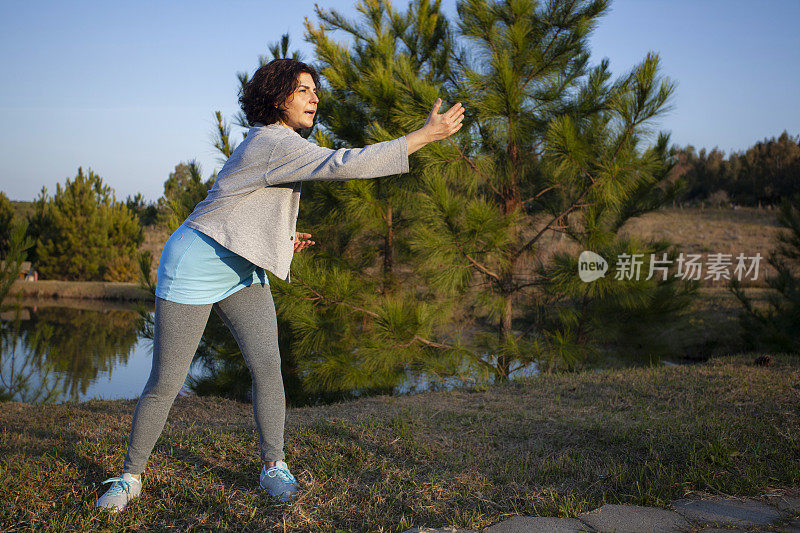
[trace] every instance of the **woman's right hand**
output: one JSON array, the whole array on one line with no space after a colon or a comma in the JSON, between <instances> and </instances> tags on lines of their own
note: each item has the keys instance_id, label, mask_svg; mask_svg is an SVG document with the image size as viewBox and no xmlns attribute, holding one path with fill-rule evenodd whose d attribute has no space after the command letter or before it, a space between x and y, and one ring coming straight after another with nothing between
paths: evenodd
<instances>
[{"instance_id":1,"label":"woman's right hand","mask_svg":"<svg viewBox=\"0 0 800 533\"><path fill-rule=\"evenodd\" d=\"M464 115L464 108L460 102L456 104L443 114L439 114L438 111L441 104L441 98L437 98L425 124L423 127L405 136L407 143L407 151L409 155L431 142L447 138L461 128Z\"/></svg>"},{"instance_id":2,"label":"woman's right hand","mask_svg":"<svg viewBox=\"0 0 800 533\"><path fill-rule=\"evenodd\" d=\"M422 129L426 132L432 141L440 140L448 137L456 132L461 128L464 115L464 108L459 101L442 115L438 113L440 106L442 102L441 98L437 98L425 124Z\"/></svg>"}]
</instances>

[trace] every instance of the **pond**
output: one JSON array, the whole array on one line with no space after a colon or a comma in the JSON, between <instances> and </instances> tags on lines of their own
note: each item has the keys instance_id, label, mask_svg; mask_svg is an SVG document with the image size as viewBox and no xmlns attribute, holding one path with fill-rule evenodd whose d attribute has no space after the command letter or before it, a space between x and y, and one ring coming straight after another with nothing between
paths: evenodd
<instances>
[{"instance_id":1,"label":"pond","mask_svg":"<svg viewBox=\"0 0 800 533\"><path fill-rule=\"evenodd\" d=\"M92 399L137 399L149 377L152 361L152 341L143 334L139 310L136 305L103 301L63 300L23 300L18 317L13 310L0 315L0 399L33 403L46 402L80 402ZM408 372L400 384L389 391L372 391L397 394L454 388L464 385L460 378L434 379L422 373ZM309 398L300 389L296 376L290 375L291 369L282 368L288 405L309 404ZM192 378L198 379L208 374L197 359L192 365L187 380L180 394L194 394L190 386ZM513 377L535 374L537 367L533 364L516 372ZM342 395L328 395L314 402L342 400ZM150 305L140 311L151 318L154 308ZM359 396L358 390L351 396Z\"/></svg>"},{"instance_id":2,"label":"pond","mask_svg":"<svg viewBox=\"0 0 800 533\"><path fill-rule=\"evenodd\" d=\"M139 314L135 305L105 302L73 300L23 300L19 315L10 310L0 315L0 398L34 403L50 401L54 402L77 401L100 399L138 398L149 376L152 358L152 342L140 335L138 324ZM190 393L185 387L181 394ZM152 314L152 305L146 311Z\"/></svg>"}]
</instances>

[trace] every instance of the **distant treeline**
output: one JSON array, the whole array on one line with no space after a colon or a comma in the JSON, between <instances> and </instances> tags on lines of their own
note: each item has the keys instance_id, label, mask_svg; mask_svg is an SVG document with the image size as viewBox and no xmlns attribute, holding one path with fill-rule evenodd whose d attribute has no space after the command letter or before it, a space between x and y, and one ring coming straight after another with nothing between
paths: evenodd
<instances>
[{"instance_id":1,"label":"distant treeline","mask_svg":"<svg viewBox=\"0 0 800 533\"><path fill-rule=\"evenodd\" d=\"M734 152L726 157L724 152L715 148L708 152L703 148L698 152L691 144L684 148L673 147L673 157L678 161L672 172L675 179L681 178L686 181L686 188L678 200L689 203L705 203L714 205L733 204L750 206L778 204L781 199L800 192L800 136L792 137L785 131L778 137L758 142L744 152Z\"/></svg>"},{"instance_id":2,"label":"distant treeline","mask_svg":"<svg viewBox=\"0 0 800 533\"><path fill-rule=\"evenodd\" d=\"M154 224L168 226L176 218L171 205L194 205L205 197L214 180L214 174L207 181L199 178L199 165L193 162L178 164L164 184L164 195L155 202L145 203L140 193L123 201L117 201L112 188L104 184L102 178L90 169L85 173L81 167L74 179L67 178L65 184L58 183L54 195L50 196L44 186L33 202L13 202L0 190L0 259L9 251L9 240L14 223L26 222L26 235L32 239L33 245L27 252L27 259L33 263L41 278L74 281L113 281L136 282L140 273L138 248L143 242L143 226Z\"/></svg>"},{"instance_id":3,"label":"distant treeline","mask_svg":"<svg viewBox=\"0 0 800 533\"><path fill-rule=\"evenodd\" d=\"M121 203L113 199L113 191L91 170L84 176L81 168L74 181L68 180L51 199L44 188L34 202L11 201L0 191L0 258L5 254L12 218L21 217L29 220L28 233L36 242L29 255L45 278L82 280L133 281L137 280L136 249L142 240L141 227L151 225L176 226L204 196L215 180L215 174L203 181L197 162L179 163L164 184L164 194L157 201L145 203L141 192ZM785 130L780 136L758 142L744 152L734 152L727 156L715 147L709 151L702 147L699 152L691 145L670 149L675 165L670 174L673 181L685 181L683 191L675 200L680 203L715 205L777 205L781 199L800 193L800 136L790 136Z\"/></svg>"}]
</instances>

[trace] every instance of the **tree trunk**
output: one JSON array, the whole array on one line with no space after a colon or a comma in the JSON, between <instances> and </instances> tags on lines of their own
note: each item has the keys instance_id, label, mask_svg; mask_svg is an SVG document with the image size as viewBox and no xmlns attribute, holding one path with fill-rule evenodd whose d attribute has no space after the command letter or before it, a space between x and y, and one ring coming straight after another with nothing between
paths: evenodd
<instances>
[{"instance_id":1,"label":"tree trunk","mask_svg":"<svg viewBox=\"0 0 800 533\"><path fill-rule=\"evenodd\" d=\"M391 202L387 202L386 219L387 229L385 234L383 272L383 290L384 294L392 292L393 288L393 229L393 214Z\"/></svg>"},{"instance_id":2,"label":"tree trunk","mask_svg":"<svg viewBox=\"0 0 800 533\"><path fill-rule=\"evenodd\" d=\"M506 293L504 296L504 308L501 323L501 344L505 346L505 342L512 334L512 309L513 293ZM507 359L505 354L501 354L498 358L496 370L498 380L507 382L511 361Z\"/></svg>"}]
</instances>

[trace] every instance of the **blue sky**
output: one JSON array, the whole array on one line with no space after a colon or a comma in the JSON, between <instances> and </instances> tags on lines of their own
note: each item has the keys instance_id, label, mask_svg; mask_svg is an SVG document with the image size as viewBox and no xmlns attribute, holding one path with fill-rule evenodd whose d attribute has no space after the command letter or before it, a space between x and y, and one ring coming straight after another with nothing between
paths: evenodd
<instances>
[{"instance_id":1,"label":"blue sky","mask_svg":"<svg viewBox=\"0 0 800 533\"><path fill-rule=\"evenodd\" d=\"M76 2L35 2L4 0L0 5L0 126L0 187L12 200L33 200L44 185L52 195L58 182L74 177L79 166L92 169L115 189L118 200L141 191L148 201L161 196L164 182L177 163L197 158L206 177L221 166L211 142L215 110L230 118L237 110L237 71L254 71L259 54L268 55L267 46L288 31L294 48L313 60L312 46L304 40L303 18L317 21L312 0L272 1ZM757 141L788 131L800 135L800 33L796 29L800 8L798 0L766 0L759 2L723 0L615 0L592 37L593 64L608 56L614 76L627 72L651 50L660 54L663 74L678 82L673 109L657 126L671 133L673 144L741 151ZM353 0L318 1L322 7L356 18ZM456 0L443 0L446 12L454 17ZM405 9L406 2L394 1L397 9Z\"/></svg>"}]
</instances>

